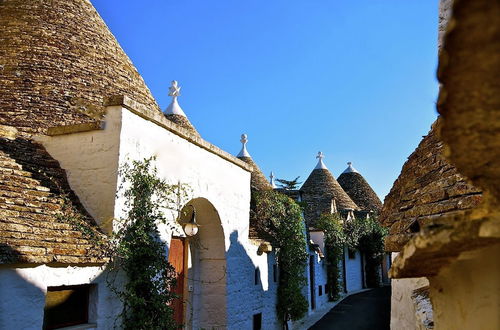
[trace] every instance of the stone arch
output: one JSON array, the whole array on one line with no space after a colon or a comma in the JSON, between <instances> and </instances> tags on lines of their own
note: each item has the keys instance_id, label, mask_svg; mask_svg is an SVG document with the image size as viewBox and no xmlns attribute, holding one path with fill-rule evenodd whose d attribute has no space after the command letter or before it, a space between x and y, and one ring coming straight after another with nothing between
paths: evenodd
<instances>
[{"instance_id":1,"label":"stone arch","mask_svg":"<svg viewBox=\"0 0 500 330\"><path fill-rule=\"evenodd\" d=\"M185 204L183 213L189 219L191 215L191 208L187 205L192 205L196 211L196 220L199 225L199 232L193 237L188 238L189 250L186 303L186 328L198 329L203 328L209 329L216 328L227 328L226 287L227 271L224 232L218 212L211 202L204 198L195 198Z\"/></svg>"}]
</instances>

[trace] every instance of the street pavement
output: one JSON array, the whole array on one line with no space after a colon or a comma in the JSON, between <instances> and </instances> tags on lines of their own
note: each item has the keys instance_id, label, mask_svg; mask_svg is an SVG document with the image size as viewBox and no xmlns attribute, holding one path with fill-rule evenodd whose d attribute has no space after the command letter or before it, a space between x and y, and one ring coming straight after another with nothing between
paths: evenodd
<instances>
[{"instance_id":1,"label":"street pavement","mask_svg":"<svg viewBox=\"0 0 500 330\"><path fill-rule=\"evenodd\" d=\"M385 287L378 288L352 295L343 300L333 308L321 319L309 329L314 330L390 330L390 305L391 289L389 285Z\"/></svg>"}]
</instances>

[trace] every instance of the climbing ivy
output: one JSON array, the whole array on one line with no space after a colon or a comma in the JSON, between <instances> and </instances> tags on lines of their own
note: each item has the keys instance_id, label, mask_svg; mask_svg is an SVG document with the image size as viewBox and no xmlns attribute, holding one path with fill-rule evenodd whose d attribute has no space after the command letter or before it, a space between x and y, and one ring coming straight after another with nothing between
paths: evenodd
<instances>
[{"instance_id":1,"label":"climbing ivy","mask_svg":"<svg viewBox=\"0 0 500 330\"><path fill-rule=\"evenodd\" d=\"M342 291L342 286L339 280L342 276L340 265L343 257L343 252L345 239L345 236L340 218L338 214L322 214L316 223L316 227L324 232L325 254L327 269L327 284L330 289L328 295L330 301L334 301L340 298L340 295Z\"/></svg>"},{"instance_id":2,"label":"climbing ivy","mask_svg":"<svg viewBox=\"0 0 500 330\"><path fill-rule=\"evenodd\" d=\"M179 194L185 189L180 185L172 185L168 184L157 176L157 169L153 164L154 158L149 158L142 161L133 161L122 166L119 171L122 182L119 191L124 199L126 217L121 220L120 226L115 235L114 271L123 271L126 276L125 285L119 286L113 281L108 281L123 303L123 309L121 315L123 329L176 329L180 326L174 322L171 304L175 296L171 289L176 285L175 271L168 261L166 244L159 237L158 224L171 224L172 230L174 226L164 213L165 209L174 209L179 201Z\"/></svg>"},{"instance_id":3,"label":"climbing ivy","mask_svg":"<svg viewBox=\"0 0 500 330\"><path fill-rule=\"evenodd\" d=\"M307 262L306 240L304 223L301 209L297 203L287 196L273 191L252 192L252 204L251 221L256 225L259 232L267 238L276 249L276 257L279 270L279 278L277 312L279 318L284 321L301 319L308 311L308 302L302 293L302 289L307 283L304 272Z\"/></svg>"}]
</instances>

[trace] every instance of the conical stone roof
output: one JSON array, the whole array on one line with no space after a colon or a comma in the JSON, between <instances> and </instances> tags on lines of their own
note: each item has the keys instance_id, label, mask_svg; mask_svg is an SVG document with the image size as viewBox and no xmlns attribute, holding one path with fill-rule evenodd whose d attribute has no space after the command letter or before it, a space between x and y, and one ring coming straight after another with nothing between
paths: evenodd
<instances>
[{"instance_id":1,"label":"conical stone roof","mask_svg":"<svg viewBox=\"0 0 500 330\"><path fill-rule=\"evenodd\" d=\"M237 157L246 163L251 166L252 170L251 177L251 189L259 191L266 190L271 190L273 189L271 185L256 163L253 160L246 148L246 144L248 141L246 134L242 134L241 139L242 144L242 148L240 152Z\"/></svg>"},{"instance_id":2,"label":"conical stone roof","mask_svg":"<svg viewBox=\"0 0 500 330\"><path fill-rule=\"evenodd\" d=\"M309 224L313 224L322 213L329 213L333 211L332 208L336 208L337 210L346 209L351 209L358 210L359 208L356 204L343 189L322 161L323 156L320 152L318 155L319 161L317 166L311 173L302 186L301 190L303 191L303 201L307 203L307 206L305 210L305 216L306 220Z\"/></svg>"},{"instance_id":3,"label":"conical stone roof","mask_svg":"<svg viewBox=\"0 0 500 330\"><path fill-rule=\"evenodd\" d=\"M102 19L88 0L61 0L41 1L5 0L0 3L0 124L15 126L23 133L43 133L48 127L92 122L103 117L105 109L103 105L104 98L115 95L125 95L150 108L160 110L154 98L138 72Z\"/></svg>"},{"instance_id":4,"label":"conical stone roof","mask_svg":"<svg viewBox=\"0 0 500 330\"><path fill-rule=\"evenodd\" d=\"M482 194L480 190L469 183L445 157L443 144L438 135L442 118L438 118L427 135L422 140L403 166L400 175L394 183L389 193L385 198L383 207L378 220L389 229L389 235L385 241L385 247L387 251L399 251L422 226L432 221L476 207L480 203Z\"/></svg>"},{"instance_id":5,"label":"conical stone roof","mask_svg":"<svg viewBox=\"0 0 500 330\"><path fill-rule=\"evenodd\" d=\"M352 165L349 161L348 167L338 178L338 182L343 189L349 196L362 210L379 212L382 208L382 203L377 195L368 183L360 173L352 167Z\"/></svg>"}]
</instances>

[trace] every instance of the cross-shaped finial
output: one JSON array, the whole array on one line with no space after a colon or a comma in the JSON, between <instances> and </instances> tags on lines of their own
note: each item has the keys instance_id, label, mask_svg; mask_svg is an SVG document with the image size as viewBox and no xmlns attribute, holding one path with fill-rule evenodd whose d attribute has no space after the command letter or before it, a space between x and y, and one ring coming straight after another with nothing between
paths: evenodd
<instances>
[{"instance_id":1,"label":"cross-shaped finial","mask_svg":"<svg viewBox=\"0 0 500 330\"><path fill-rule=\"evenodd\" d=\"M348 166L352 166L352 162L347 162Z\"/></svg>"},{"instance_id":2,"label":"cross-shaped finial","mask_svg":"<svg viewBox=\"0 0 500 330\"><path fill-rule=\"evenodd\" d=\"M320 151L316 157L318 159L318 163L315 169L327 169L327 168L323 162L324 154Z\"/></svg>"},{"instance_id":3,"label":"cross-shaped finial","mask_svg":"<svg viewBox=\"0 0 500 330\"><path fill-rule=\"evenodd\" d=\"M270 177L271 181L275 181L274 180L275 177L273 172L271 170Z\"/></svg>"},{"instance_id":4,"label":"cross-shaped finial","mask_svg":"<svg viewBox=\"0 0 500 330\"><path fill-rule=\"evenodd\" d=\"M174 79L171 83L171 85L169 88L169 93L168 95L173 97L175 98L181 95L180 92L181 88L182 87L178 86L178 82L175 80Z\"/></svg>"}]
</instances>

